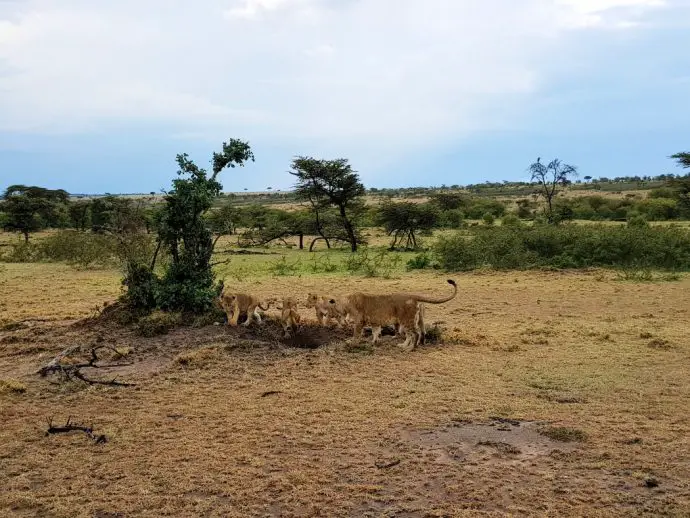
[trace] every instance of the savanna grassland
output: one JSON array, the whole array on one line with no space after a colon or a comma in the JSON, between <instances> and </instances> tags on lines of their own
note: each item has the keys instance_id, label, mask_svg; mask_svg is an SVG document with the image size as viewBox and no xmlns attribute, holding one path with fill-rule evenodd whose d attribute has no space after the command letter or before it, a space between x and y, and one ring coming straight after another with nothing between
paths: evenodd
<instances>
[{"instance_id":1,"label":"savanna grassland","mask_svg":"<svg viewBox=\"0 0 690 518\"><path fill-rule=\"evenodd\" d=\"M686 516L690 505L690 398L688 325L690 306L690 278L686 273L637 277L606 269L501 272L486 270L448 274L432 269L406 271L405 264L414 254L382 255L373 277L347 271L348 252L302 251L273 246L238 256L229 239L219 243L217 272L227 285L265 297L297 297L307 336L319 338L311 347L292 347L275 338L277 309L268 310L266 325L249 330L181 322L162 334L144 338L135 327L109 320L102 304L114 302L121 291L122 271L113 267L75 268L59 262L0 263L0 516L108 517L157 516ZM403 352L390 335L376 346L346 344L350 331L316 331L314 312L303 307L308 291L325 293L415 291L438 295L448 293L447 277L457 280L458 297L442 305L426 305L425 317L436 338L412 352ZM113 367L82 370L92 379L119 380L136 386L106 386L36 374L39 368L72 345L104 346ZM69 417L107 438L101 445L81 432L45 435L49 425L63 425ZM379 235L370 242L374 246L388 241Z\"/></svg>"}]
</instances>

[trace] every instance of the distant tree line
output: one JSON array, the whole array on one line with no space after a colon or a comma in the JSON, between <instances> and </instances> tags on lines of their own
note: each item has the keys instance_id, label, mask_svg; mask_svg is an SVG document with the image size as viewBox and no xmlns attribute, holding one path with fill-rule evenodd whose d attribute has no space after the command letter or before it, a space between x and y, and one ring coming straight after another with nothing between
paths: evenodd
<instances>
[{"instance_id":1,"label":"distant tree line","mask_svg":"<svg viewBox=\"0 0 690 518\"><path fill-rule=\"evenodd\" d=\"M223 236L236 236L239 246L259 246L297 236L299 247L312 249L320 243L329 248L336 244L347 244L353 251L366 242L362 229L381 226L391 237L390 248L417 248L419 236L436 229L459 229L471 220L492 224L498 219L543 219L554 224L569 220L624 221L635 218L656 221L690 219L690 175L661 175L649 178L664 183L650 190L647 198L632 194L618 198L604 197L597 194L568 197L561 196L564 188L572 189L577 181L576 168L557 159L543 164L540 158L529 167L532 176L530 184L518 182L499 184L516 186L530 185L529 195L508 201L459 190L461 186L453 185L449 188L373 189L366 190L346 159L325 160L298 156L291 165L291 174L296 178L295 190L290 193L291 199L301 204L294 210L284 210L262 203L238 203L237 197L218 194L211 197L209 210L199 215L213 236L213 245ZM5 230L21 233L27 243L31 233L45 229L71 229L102 234L145 233L159 232L165 201L152 195L135 198L110 195L88 199L71 199L67 191L14 184L6 189L0 201L0 223ZM679 153L671 156L682 168L690 167L690 153ZM426 200L399 200L400 192L423 194ZM376 194L378 201L365 206L364 194ZM638 177L619 177L612 181L636 181ZM588 183L609 181L584 176Z\"/></svg>"}]
</instances>

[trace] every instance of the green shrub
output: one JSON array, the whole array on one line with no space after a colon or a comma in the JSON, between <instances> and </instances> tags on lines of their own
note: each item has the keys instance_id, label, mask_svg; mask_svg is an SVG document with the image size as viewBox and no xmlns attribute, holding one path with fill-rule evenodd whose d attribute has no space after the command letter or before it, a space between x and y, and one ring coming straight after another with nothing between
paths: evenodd
<instances>
[{"instance_id":1,"label":"green shrub","mask_svg":"<svg viewBox=\"0 0 690 518\"><path fill-rule=\"evenodd\" d=\"M331 273L336 272L339 268L338 263L333 263L330 254L325 254L321 255L317 254L312 254L310 259L310 263L309 268L314 273Z\"/></svg>"},{"instance_id":2,"label":"green shrub","mask_svg":"<svg viewBox=\"0 0 690 518\"><path fill-rule=\"evenodd\" d=\"M149 267L137 262L131 261L126 264L125 269L125 276L122 281L122 283L126 290L121 298L127 307L135 311L147 311L156 306L156 302L158 298L159 280Z\"/></svg>"},{"instance_id":3,"label":"green shrub","mask_svg":"<svg viewBox=\"0 0 690 518\"><path fill-rule=\"evenodd\" d=\"M297 274L300 270L301 262L299 259L293 263L288 263L286 256L282 256L280 259L274 262L269 266L269 270L276 276L293 276Z\"/></svg>"},{"instance_id":4,"label":"green shrub","mask_svg":"<svg viewBox=\"0 0 690 518\"><path fill-rule=\"evenodd\" d=\"M117 247L117 243L114 236L73 230L61 230L41 241L39 246L41 257L49 261L63 262L84 268L98 264L104 266L112 263L116 260L115 255Z\"/></svg>"},{"instance_id":5,"label":"green shrub","mask_svg":"<svg viewBox=\"0 0 690 518\"><path fill-rule=\"evenodd\" d=\"M495 216L491 213L486 212L482 217L482 219L485 225L489 226L494 225L495 221Z\"/></svg>"},{"instance_id":6,"label":"green shrub","mask_svg":"<svg viewBox=\"0 0 690 518\"><path fill-rule=\"evenodd\" d=\"M520 218L513 214L508 214L503 217L501 221L501 225L505 227L518 227L522 226L522 222L521 222Z\"/></svg>"},{"instance_id":7,"label":"green shrub","mask_svg":"<svg viewBox=\"0 0 690 518\"><path fill-rule=\"evenodd\" d=\"M22 263L35 262L39 260L41 254L38 245L32 242L26 242L23 240L10 244L5 247L5 251L0 254L0 261L8 263Z\"/></svg>"},{"instance_id":8,"label":"green shrub","mask_svg":"<svg viewBox=\"0 0 690 518\"><path fill-rule=\"evenodd\" d=\"M365 248L353 254L349 255L344 264L347 271L353 274L361 274L367 277L377 277L390 278L393 272L400 264L402 260L399 255L383 250L375 252Z\"/></svg>"},{"instance_id":9,"label":"green shrub","mask_svg":"<svg viewBox=\"0 0 690 518\"><path fill-rule=\"evenodd\" d=\"M642 215L635 213L629 213L627 223L628 227L648 227L649 225L646 218Z\"/></svg>"},{"instance_id":10,"label":"green shrub","mask_svg":"<svg viewBox=\"0 0 690 518\"><path fill-rule=\"evenodd\" d=\"M424 269L430 267L432 261L430 256L427 252L423 252L416 255L407 262L406 266L407 270Z\"/></svg>"},{"instance_id":11,"label":"green shrub","mask_svg":"<svg viewBox=\"0 0 690 518\"><path fill-rule=\"evenodd\" d=\"M186 153L176 155L178 177L173 180L173 189L167 192L164 203L156 213L154 225L157 233L157 249L163 250L170 259L169 264L165 265L163 275L159 277L154 273L156 255L145 262L132 256L126 262L137 266L129 268L123 283L129 291L139 292L133 296L128 293L122 295L125 301L156 301L146 309L156 309L203 313L210 308L222 287L216 282L211 262L215 241L206 215L220 195L222 186L217 179L219 173L228 167L233 168L255 159L248 143L233 139L223 143L222 152L213 154L212 160L213 170L210 175L188 158ZM144 280L143 288L138 285L138 280ZM151 270L146 274L141 274L144 269Z\"/></svg>"},{"instance_id":12,"label":"green shrub","mask_svg":"<svg viewBox=\"0 0 690 518\"><path fill-rule=\"evenodd\" d=\"M441 212L439 219L439 225L442 227L456 229L462 228L464 225L464 212L460 209L452 209Z\"/></svg>"},{"instance_id":13,"label":"green shrub","mask_svg":"<svg viewBox=\"0 0 690 518\"><path fill-rule=\"evenodd\" d=\"M676 270L690 270L690 234L687 230L658 227L579 225L538 225L531 227L474 227L470 235L460 234L440 238L433 250L441 267L448 270L460 271L487 266L499 269L522 269L540 267L573 268L590 267L616 267L633 266L637 268L652 268Z\"/></svg>"},{"instance_id":14,"label":"green shrub","mask_svg":"<svg viewBox=\"0 0 690 518\"><path fill-rule=\"evenodd\" d=\"M635 204L635 209L640 213L646 216L647 219L651 221L664 221L678 218L678 210L676 200L664 198L658 198L656 199L649 199L641 201Z\"/></svg>"},{"instance_id":15,"label":"green shrub","mask_svg":"<svg viewBox=\"0 0 690 518\"><path fill-rule=\"evenodd\" d=\"M495 217L501 217L505 214L506 208L505 204L501 201L489 198L472 198L469 205L465 210L466 217L470 219L482 219L486 213L490 213Z\"/></svg>"},{"instance_id":16,"label":"green shrub","mask_svg":"<svg viewBox=\"0 0 690 518\"><path fill-rule=\"evenodd\" d=\"M649 198L656 199L678 199L678 191L670 187L660 187L653 189L649 192Z\"/></svg>"}]
</instances>

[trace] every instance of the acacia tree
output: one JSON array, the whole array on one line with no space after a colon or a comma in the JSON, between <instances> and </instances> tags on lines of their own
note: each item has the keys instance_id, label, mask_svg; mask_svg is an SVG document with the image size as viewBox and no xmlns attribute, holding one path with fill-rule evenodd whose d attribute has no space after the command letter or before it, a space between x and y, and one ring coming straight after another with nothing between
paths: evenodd
<instances>
[{"instance_id":1,"label":"acacia tree","mask_svg":"<svg viewBox=\"0 0 690 518\"><path fill-rule=\"evenodd\" d=\"M684 168L690 168L690 152L681 152L675 154L670 157L678 162L678 165Z\"/></svg>"},{"instance_id":2,"label":"acacia tree","mask_svg":"<svg viewBox=\"0 0 690 518\"><path fill-rule=\"evenodd\" d=\"M545 165L538 158L537 161L530 165L529 170L531 174L531 181L539 184L540 189L538 194L544 197L547 203L546 214L549 223L553 223L558 222L554 210L553 203L559 187L564 187L570 184L572 178L577 176L577 167L562 163L557 157Z\"/></svg>"},{"instance_id":3,"label":"acacia tree","mask_svg":"<svg viewBox=\"0 0 690 518\"><path fill-rule=\"evenodd\" d=\"M417 204L410 202L386 202L380 208L377 215L377 223L383 226L389 236L393 235L393 240L390 246L391 250L395 249L396 245L405 243L406 248L417 248L416 232L429 230L437 226L439 218L439 213L435 208L429 204Z\"/></svg>"},{"instance_id":4,"label":"acacia tree","mask_svg":"<svg viewBox=\"0 0 690 518\"><path fill-rule=\"evenodd\" d=\"M3 195L2 209L6 214L6 220L4 226L6 230L19 232L24 234L25 242L29 242L29 234L43 228L49 223L55 219L59 207L64 205L68 202L69 194L62 189L52 190L36 186L12 185L6 189Z\"/></svg>"},{"instance_id":5,"label":"acacia tree","mask_svg":"<svg viewBox=\"0 0 690 518\"><path fill-rule=\"evenodd\" d=\"M68 212L70 223L76 231L85 231L90 222L91 202L88 200L77 200L77 201L70 203L68 207Z\"/></svg>"},{"instance_id":6,"label":"acacia tree","mask_svg":"<svg viewBox=\"0 0 690 518\"><path fill-rule=\"evenodd\" d=\"M249 228L238 237L238 243L241 246L263 246L273 241L279 240L287 245L286 238L293 236L299 237L299 248L304 249L304 236L309 233L310 227L310 215L307 210L293 211L290 212L277 209L272 209L267 211L261 228L255 227Z\"/></svg>"},{"instance_id":7,"label":"acacia tree","mask_svg":"<svg viewBox=\"0 0 690 518\"><path fill-rule=\"evenodd\" d=\"M158 246L150 265L128 263L128 272L124 282L128 289L126 300L132 306L147 310L158 306L162 309L201 312L209 308L219 289L214 283L215 279L210 262L214 244L213 235L207 220L204 216L220 193L222 186L216 179L219 173L227 167L243 166L249 160L254 161L254 156L248 143L233 139L223 144L222 152L213 154L213 174L208 176L206 170L199 167L184 154L177 155L178 171L179 178L173 180L173 189L166 194L164 204L159 212L156 228L158 235ZM156 258L161 246L167 251L171 260L160 280L154 273Z\"/></svg>"},{"instance_id":8,"label":"acacia tree","mask_svg":"<svg viewBox=\"0 0 690 518\"><path fill-rule=\"evenodd\" d=\"M298 198L310 202L317 216L331 205L336 208L352 251L356 253L359 240L357 233L356 217L363 211L363 204L361 198L365 193L365 189L358 176L353 170L347 159L323 160L300 156L293 160L291 174L297 177L295 191Z\"/></svg>"}]
</instances>

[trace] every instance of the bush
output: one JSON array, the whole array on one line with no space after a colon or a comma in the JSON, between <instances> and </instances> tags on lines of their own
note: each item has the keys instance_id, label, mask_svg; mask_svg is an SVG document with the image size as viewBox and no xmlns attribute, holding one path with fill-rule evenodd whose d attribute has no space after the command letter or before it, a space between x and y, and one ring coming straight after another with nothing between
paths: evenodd
<instances>
[{"instance_id":1,"label":"bush","mask_svg":"<svg viewBox=\"0 0 690 518\"><path fill-rule=\"evenodd\" d=\"M465 215L461 209L452 209L441 212L439 219L439 225L446 228L458 229L464 227L464 219Z\"/></svg>"},{"instance_id":2,"label":"bush","mask_svg":"<svg viewBox=\"0 0 690 518\"><path fill-rule=\"evenodd\" d=\"M390 278L392 274L393 270L397 268L402 260L399 255L383 250L376 252L371 252L367 249L363 249L354 254L350 254L345 262L345 267L350 273L355 274L359 273L367 277L377 277Z\"/></svg>"},{"instance_id":3,"label":"bush","mask_svg":"<svg viewBox=\"0 0 690 518\"><path fill-rule=\"evenodd\" d=\"M422 253L418 254L408 261L406 265L407 270L423 269L431 267L431 258L427 252Z\"/></svg>"},{"instance_id":4,"label":"bush","mask_svg":"<svg viewBox=\"0 0 690 518\"><path fill-rule=\"evenodd\" d=\"M649 225L646 218L642 215L634 213L629 213L628 218L627 225L630 227L648 227Z\"/></svg>"},{"instance_id":5,"label":"bush","mask_svg":"<svg viewBox=\"0 0 690 518\"><path fill-rule=\"evenodd\" d=\"M485 225L492 226L495 222L495 216L492 214L487 212L483 215L482 219Z\"/></svg>"},{"instance_id":6,"label":"bush","mask_svg":"<svg viewBox=\"0 0 690 518\"><path fill-rule=\"evenodd\" d=\"M152 303L146 309L156 309L203 313L209 309L222 288L215 280L211 262L215 241L205 216L221 193L222 186L217 180L218 174L227 167L241 166L254 157L248 144L232 138L229 143L223 142L222 153L213 153L213 171L210 176L205 169L200 168L189 159L187 154L178 154L176 158L178 165L178 178L173 180L173 189L167 192L164 203L156 213L155 225L159 247L170 259L170 263L164 267L164 273L159 279L154 272L156 255L145 262L135 257L128 257L128 270L123 282L128 291L122 296L125 302L136 301ZM145 285L139 285L140 279Z\"/></svg>"},{"instance_id":7,"label":"bush","mask_svg":"<svg viewBox=\"0 0 690 518\"><path fill-rule=\"evenodd\" d=\"M292 276L296 275L300 271L301 263L299 259L293 263L288 263L286 256L282 256L281 259L277 260L270 264L269 269L275 276Z\"/></svg>"},{"instance_id":8,"label":"bush","mask_svg":"<svg viewBox=\"0 0 690 518\"><path fill-rule=\"evenodd\" d=\"M533 227L476 227L470 235L457 234L439 239L433 251L443 269L459 271L487 266L499 269L522 269L542 267L570 268L593 267L628 267L685 270L690 269L690 234L687 230L639 226L626 226L574 225L557 226L537 225Z\"/></svg>"},{"instance_id":9,"label":"bush","mask_svg":"<svg viewBox=\"0 0 690 518\"><path fill-rule=\"evenodd\" d=\"M339 263L333 263L330 254L321 255L317 254L311 254L309 269L314 273L332 273L338 271L339 267Z\"/></svg>"},{"instance_id":10,"label":"bush","mask_svg":"<svg viewBox=\"0 0 690 518\"><path fill-rule=\"evenodd\" d=\"M507 227L518 227L522 226L522 222L521 222L520 218L513 214L509 214L505 216L504 216L501 221L502 226Z\"/></svg>"},{"instance_id":11,"label":"bush","mask_svg":"<svg viewBox=\"0 0 690 518\"><path fill-rule=\"evenodd\" d=\"M656 199L678 199L678 192L674 189L670 187L661 187L653 189L649 192L649 198Z\"/></svg>"},{"instance_id":12,"label":"bush","mask_svg":"<svg viewBox=\"0 0 690 518\"><path fill-rule=\"evenodd\" d=\"M677 203L674 199L661 198L656 199L649 199L638 202L635 206L635 209L640 213L645 215L648 220L653 221L664 221L678 218L678 212Z\"/></svg>"},{"instance_id":13,"label":"bush","mask_svg":"<svg viewBox=\"0 0 690 518\"><path fill-rule=\"evenodd\" d=\"M13 243L7 246L5 251L0 254L0 261L10 263L21 263L34 262L40 260L40 249L35 243L22 241L20 242Z\"/></svg>"},{"instance_id":14,"label":"bush","mask_svg":"<svg viewBox=\"0 0 690 518\"><path fill-rule=\"evenodd\" d=\"M109 235L81 232L74 230L62 230L41 241L39 245L41 257L50 261L63 261L69 264L85 268L98 264L103 266L114 262L117 245L115 238Z\"/></svg>"},{"instance_id":15,"label":"bush","mask_svg":"<svg viewBox=\"0 0 690 518\"><path fill-rule=\"evenodd\" d=\"M147 311L156 306L158 296L159 280L149 267L137 262L131 261L126 264L125 276L122 281L122 285L127 289L121 298L127 307L135 311Z\"/></svg>"},{"instance_id":16,"label":"bush","mask_svg":"<svg viewBox=\"0 0 690 518\"><path fill-rule=\"evenodd\" d=\"M481 219L487 212L492 214L495 217L501 217L505 214L506 206L500 201L488 198L473 198L470 205L466 208L465 212L468 219Z\"/></svg>"}]
</instances>

